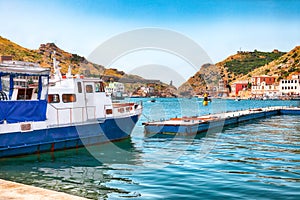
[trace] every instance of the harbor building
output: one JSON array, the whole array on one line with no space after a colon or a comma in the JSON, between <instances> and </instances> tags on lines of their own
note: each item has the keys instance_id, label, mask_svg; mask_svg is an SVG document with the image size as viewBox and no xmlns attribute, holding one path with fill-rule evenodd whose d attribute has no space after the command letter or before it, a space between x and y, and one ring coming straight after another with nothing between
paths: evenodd
<instances>
[{"instance_id":1,"label":"harbor building","mask_svg":"<svg viewBox=\"0 0 300 200\"><path fill-rule=\"evenodd\" d=\"M231 87L232 88L232 92L233 96L240 96L239 92L242 91L248 90L247 89L248 85L248 81L237 81L239 82L234 82Z\"/></svg>"},{"instance_id":2,"label":"harbor building","mask_svg":"<svg viewBox=\"0 0 300 200\"><path fill-rule=\"evenodd\" d=\"M287 96L295 95L299 95L300 93L300 74L296 74L298 75L292 75L291 79L282 79L279 84L279 91L280 95L284 96L289 95Z\"/></svg>"},{"instance_id":3,"label":"harbor building","mask_svg":"<svg viewBox=\"0 0 300 200\"><path fill-rule=\"evenodd\" d=\"M264 98L262 97L273 98L279 96L279 86L277 82L276 84L276 76L260 75L262 76L253 76L251 79L251 85L252 83L251 90L251 96L254 98Z\"/></svg>"}]
</instances>

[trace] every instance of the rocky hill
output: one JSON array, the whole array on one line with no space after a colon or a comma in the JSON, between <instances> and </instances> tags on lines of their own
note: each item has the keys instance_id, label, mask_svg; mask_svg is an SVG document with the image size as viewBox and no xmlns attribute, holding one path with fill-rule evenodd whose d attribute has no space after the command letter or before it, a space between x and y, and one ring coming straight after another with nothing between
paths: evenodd
<instances>
[{"instance_id":1,"label":"rocky hill","mask_svg":"<svg viewBox=\"0 0 300 200\"><path fill-rule=\"evenodd\" d=\"M188 81L181 85L178 89L178 93L183 96L189 96L197 94L202 94L211 88L217 87L220 79L221 79L220 73L220 69L215 65L211 64L204 64L196 74L188 79Z\"/></svg>"},{"instance_id":2,"label":"rocky hill","mask_svg":"<svg viewBox=\"0 0 300 200\"><path fill-rule=\"evenodd\" d=\"M66 73L70 65L72 68L72 73L75 74L79 73L88 76L95 76L104 75L120 77L124 75L125 73L121 71L114 69L107 69L103 66L90 62L85 58L76 54L73 54L65 51L56 46L54 43L48 43L40 45L39 49L33 50L25 48L7 39L0 36L0 55L12 55L14 60L33 62L39 63L43 67L52 67L52 60L53 52L57 52L55 54L56 59L59 61L59 65L61 68L62 73Z\"/></svg>"},{"instance_id":3,"label":"rocky hill","mask_svg":"<svg viewBox=\"0 0 300 200\"><path fill-rule=\"evenodd\" d=\"M86 58L79 55L70 53L63 50L58 47L53 43L41 44L39 48L35 50L28 49L21 46L7 39L0 36L0 55L11 55L14 60L39 63L43 67L48 67L52 69L53 64L52 58L55 51L55 56L61 68L61 73L66 73L70 65L72 68L72 74L82 74L86 76L95 77L102 77L106 81L112 80L116 81L120 81L125 83L126 89L129 93L133 93L136 89L142 86L147 86L150 80L147 80L141 77L136 75L126 74L125 72L110 68L106 69L105 67L88 61ZM174 96L176 92L176 88L170 86L164 83L158 82L156 87L160 89L156 90L157 94L154 95L164 94L167 96Z\"/></svg>"},{"instance_id":4,"label":"rocky hill","mask_svg":"<svg viewBox=\"0 0 300 200\"><path fill-rule=\"evenodd\" d=\"M296 73L300 73L300 46L297 46L289 52L283 55L277 59L252 71L248 74L239 78L239 80L245 80L249 79L249 77L257 75L274 75L278 76L277 81L281 80L279 79L284 79Z\"/></svg>"},{"instance_id":5,"label":"rocky hill","mask_svg":"<svg viewBox=\"0 0 300 200\"><path fill-rule=\"evenodd\" d=\"M14 43L7 39L0 36L0 54L3 55L9 55L13 56L13 59L22 61L35 62L38 60L41 60L42 56L36 51L28 49Z\"/></svg>"},{"instance_id":6,"label":"rocky hill","mask_svg":"<svg viewBox=\"0 0 300 200\"><path fill-rule=\"evenodd\" d=\"M223 61L216 64L219 67L221 75L225 81L229 83L245 75L247 75L254 70L271 62L277 59L286 53L275 50L272 52L263 52L255 50L252 52L248 52L240 51L236 54L232 56L230 56Z\"/></svg>"},{"instance_id":7,"label":"rocky hill","mask_svg":"<svg viewBox=\"0 0 300 200\"><path fill-rule=\"evenodd\" d=\"M277 66L280 70L275 71L276 74L281 74L286 77L290 72L294 71L298 68L291 65L284 65L283 63L287 62L292 63L296 63L297 59L289 58L293 56L297 57L296 53L294 53L298 51L286 53L275 50L272 52L263 52L255 50L253 52L249 52L241 51L237 52L237 54L230 56L224 60L215 64L215 65L210 64L206 64L201 67L200 70L185 83L179 87L179 93L185 95L189 95L201 93L205 92L207 88L218 87L217 82L219 80L224 80L226 84L230 84L237 80L242 80L249 79L253 75L264 74L266 73L271 75L274 69L270 66Z\"/></svg>"}]
</instances>

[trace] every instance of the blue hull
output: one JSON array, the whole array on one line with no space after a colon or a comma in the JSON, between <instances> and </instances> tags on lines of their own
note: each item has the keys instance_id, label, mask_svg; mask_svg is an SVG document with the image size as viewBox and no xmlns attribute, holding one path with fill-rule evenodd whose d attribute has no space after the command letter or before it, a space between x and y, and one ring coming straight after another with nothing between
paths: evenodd
<instances>
[{"instance_id":1,"label":"blue hull","mask_svg":"<svg viewBox=\"0 0 300 200\"><path fill-rule=\"evenodd\" d=\"M32 131L28 132L17 132L4 134L0 134L0 158L45 152L49 152L66 149L75 148L83 146L104 143L128 138L138 119L138 115L117 119L108 119L104 121L81 125L74 125L66 127L58 127Z\"/></svg>"}]
</instances>

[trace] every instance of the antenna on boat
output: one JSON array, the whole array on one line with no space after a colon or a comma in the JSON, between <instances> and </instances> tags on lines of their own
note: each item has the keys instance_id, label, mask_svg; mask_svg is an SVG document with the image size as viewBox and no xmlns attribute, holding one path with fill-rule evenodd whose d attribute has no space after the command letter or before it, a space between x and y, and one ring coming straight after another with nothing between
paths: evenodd
<instances>
[{"instance_id":1,"label":"antenna on boat","mask_svg":"<svg viewBox=\"0 0 300 200\"><path fill-rule=\"evenodd\" d=\"M67 78L71 78L72 76L71 70L71 66L69 65L68 71L66 75Z\"/></svg>"},{"instance_id":2,"label":"antenna on boat","mask_svg":"<svg viewBox=\"0 0 300 200\"><path fill-rule=\"evenodd\" d=\"M60 71L60 67L58 66L59 62L60 61L56 61L56 56L55 58L56 51L54 51L53 54L53 64L55 79L56 81L60 81L62 80L62 76Z\"/></svg>"}]
</instances>

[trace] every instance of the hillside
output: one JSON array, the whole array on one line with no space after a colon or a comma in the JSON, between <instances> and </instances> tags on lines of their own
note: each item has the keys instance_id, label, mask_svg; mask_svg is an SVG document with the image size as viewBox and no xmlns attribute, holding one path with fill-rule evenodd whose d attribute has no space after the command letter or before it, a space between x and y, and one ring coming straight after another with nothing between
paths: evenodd
<instances>
[{"instance_id":1,"label":"hillside","mask_svg":"<svg viewBox=\"0 0 300 200\"><path fill-rule=\"evenodd\" d=\"M95 77L101 76L103 80L107 81L111 80L125 82L126 90L131 93L141 86L146 86L150 81L136 75L126 74L125 72L114 69L111 68L107 69L103 66L89 62L86 58L79 55L70 53L63 50L58 47L53 43L41 44L39 48L35 50L28 49L21 46L7 39L0 36L0 55L9 55L13 56L13 60L17 60L22 61L39 63L43 67L48 67L52 69L53 64L52 58L55 51L55 56L61 68L61 73L67 73L69 66L73 67L72 68L72 74L82 74L86 76ZM157 92L159 94L166 94L166 96L171 96L176 92L174 88L164 83L158 82L156 87L158 87Z\"/></svg>"},{"instance_id":2,"label":"hillside","mask_svg":"<svg viewBox=\"0 0 300 200\"><path fill-rule=\"evenodd\" d=\"M218 80L222 79L229 84L236 80L239 80L243 77L250 77L249 73L252 73L252 71L258 69L262 66L267 65L278 59L286 53L275 50L272 52L263 52L255 50L252 52L247 52L241 51L237 52L237 54L230 56L224 60L214 65L210 64L206 64L201 67L200 70L185 83L179 87L179 93L185 95L189 95L201 93L205 92L207 88L218 87ZM203 77L207 77L205 82Z\"/></svg>"},{"instance_id":3,"label":"hillside","mask_svg":"<svg viewBox=\"0 0 300 200\"><path fill-rule=\"evenodd\" d=\"M15 43L14 43L7 39L0 36L0 54L3 55L9 55L13 56L13 59L22 61L35 62L42 59L42 56L36 51L25 48L20 46Z\"/></svg>"},{"instance_id":4,"label":"hillside","mask_svg":"<svg viewBox=\"0 0 300 200\"><path fill-rule=\"evenodd\" d=\"M237 54L230 56L223 61L216 64L219 67L222 78L230 83L235 80L245 75L247 75L254 70L271 62L277 59L286 53L275 50L272 52L263 52L255 50L252 52L238 52Z\"/></svg>"},{"instance_id":5,"label":"hillside","mask_svg":"<svg viewBox=\"0 0 300 200\"><path fill-rule=\"evenodd\" d=\"M254 70L248 74L239 78L239 80L245 80L249 79L249 77L257 75L274 75L278 76L277 81L281 80L279 79L284 79L295 73L300 73L300 46L297 46L289 52L283 55L277 59L269 63Z\"/></svg>"},{"instance_id":6,"label":"hillside","mask_svg":"<svg viewBox=\"0 0 300 200\"><path fill-rule=\"evenodd\" d=\"M220 72L219 68L215 65L209 64L204 64L196 74L188 79L188 81L187 81L178 88L178 93L183 96L190 96L196 94L200 94L205 93L207 89L217 87L220 79L221 79Z\"/></svg>"},{"instance_id":7,"label":"hillside","mask_svg":"<svg viewBox=\"0 0 300 200\"><path fill-rule=\"evenodd\" d=\"M40 45L39 49L33 50L28 49L21 46L7 39L0 36L0 55L9 55L13 56L13 59L16 60L39 63L43 67L52 67L52 56L54 51L56 52L55 57L60 62L59 65L61 68L62 73L66 73L69 66L72 66L72 74L80 73L89 76L109 75L110 76L122 77L126 73L113 69L105 69L103 66L90 62L83 57L76 54L73 54L65 51L56 46L54 43L48 43Z\"/></svg>"}]
</instances>

